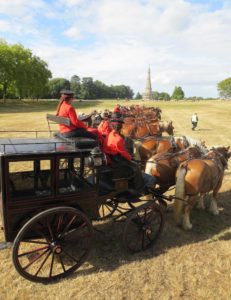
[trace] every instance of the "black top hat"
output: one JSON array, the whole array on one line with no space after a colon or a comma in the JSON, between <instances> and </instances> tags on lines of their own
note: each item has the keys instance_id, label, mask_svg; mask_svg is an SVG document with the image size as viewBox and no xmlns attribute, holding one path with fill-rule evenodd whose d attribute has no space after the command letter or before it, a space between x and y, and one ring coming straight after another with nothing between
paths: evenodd
<instances>
[{"instance_id":1,"label":"black top hat","mask_svg":"<svg viewBox=\"0 0 231 300\"><path fill-rule=\"evenodd\" d=\"M74 95L74 92L70 90L64 89L60 91L60 94L68 95L72 96L70 95Z\"/></svg>"},{"instance_id":2,"label":"black top hat","mask_svg":"<svg viewBox=\"0 0 231 300\"><path fill-rule=\"evenodd\" d=\"M123 119L121 118L117 119L112 119L111 118L110 123L124 123Z\"/></svg>"},{"instance_id":3,"label":"black top hat","mask_svg":"<svg viewBox=\"0 0 231 300\"><path fill-rule=\"evenodd\" d=\"M113 112L111 116L111 118L110 122L113 123L111 122L116 123L124 123L122 116L119 112Z\"/></svg>"},{"instance_id":4,"label":"black top hat","mask_svg":"<svg viewBox=\"0 0 231 300\"><path fill-rule=\"evenodd\" d=\"M121 113L117 112L113 112L111 115L111 118L114 119L118 119L122 118L122 117Z\"/></svg>"},{"instance_id":5,"label":"black top hat","mask_svg":"<svg viewBox=\"0 0 231 300\"><path fill-rule=\"evenodd\" d=\"M109 118L110 116L108 112L104 112L103 114L103 118Z\"/></svg>"}]
</instances>

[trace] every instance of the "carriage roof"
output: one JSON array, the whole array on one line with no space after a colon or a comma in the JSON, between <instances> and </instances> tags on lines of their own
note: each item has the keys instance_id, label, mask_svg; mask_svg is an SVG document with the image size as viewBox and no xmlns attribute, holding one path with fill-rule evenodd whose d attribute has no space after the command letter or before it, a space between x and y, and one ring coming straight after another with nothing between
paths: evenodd
<instances>
[{"instance_id":1,"label":"carriage roof","mask_svg":"<svg viewBox=\"0 0 231 300\"><path fill-rule=\"evenodd\" d=\"M68 141L64 141L60 139L56 138L0 138L0 156L15 155L37 154L60 153L89 153L93 148L81 148L81 149L76 146L76 139L71 139Z\"/></svg>"}]
</instances>

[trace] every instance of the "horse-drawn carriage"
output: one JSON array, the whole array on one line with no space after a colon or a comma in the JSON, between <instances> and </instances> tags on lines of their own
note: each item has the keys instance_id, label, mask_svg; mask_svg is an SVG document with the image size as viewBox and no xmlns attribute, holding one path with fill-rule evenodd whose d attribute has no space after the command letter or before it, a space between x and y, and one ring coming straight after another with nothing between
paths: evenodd
<instances>
[{"instance_id":1,"label":"horse-drawn carriage","mask_svg":"<svg viewBox=\"0 0 231 300\"><path fill-rule=\"evenodd\" d=\"M94 229L93 225L96 221L111 215L116 211L115 219L125 222L123 237L124 246L130 251L134 252L147 249L156 241L162 230L164 222L162 211L154 199L145 203L130 193L129 178L114 178L110 168L106 165L104 155L97 146L95 141L81 138L65 141L58 138L39 138L35 139L27 138L1 138L0 143L0 213L6 242L13 243L12 250L13 262L17 271L26 279L37 282L47 282L67 276L79 268L86 260L91 248ZM117 209L122 202L129 204L123 209Z\"/></svg>"},{"instance_id":2,"label":"horse-drawn carriage","mask_svg":"<svg viewBox=\"0 0 231 300\"><path fill-rule=\"evenodd\" d=\"M67 276L82 266L86 260L90 251L93 238L95 222L110 217L115 221L124 222L123 241L125 248L131 252L136 252L144 250L153 245L160 235L164 224L164 217L160 205L164 200L170 200L174 198L182 202L184 195L169 197L159 194L152 190L148 201L144 202L131 186L131 178L114 177L112 169L106 165L105 157L98 147L96 141L83 138L70 139L52 138L39 138L36 133L37 138L0 138L0 214L6 242L12 243L13 262L20 275L29 280L37 282L47 282ZM212 174L217 172L219 181L217 181L219 187L222 181L224 169L231 154L228 147L223 149L216 149L205 158L215 165ZM158 167L158 161L163 162L163 166L175 157L170 153L155 160L152 156L148 161L149 165ZM48 120L54 123L61 122L71 122L62 118L48 115ZM186 162L195 162L191 158L192 150L187 150L190 155ZM173 174L174 181L178 164L174 164L175 168ZM181 218L182 205L177 207ZM51 136L52 131L49 123L49 135ZM185 216L189 219L189 213L187 209ZM179 154L187 157L186 152ZM156 148L161 145L158 140ZM182 169L186 175L187 168ZM152 175L153 168L149 168ZM185 176L181 176L182 181Z\"/></svg>"}]
</instances>

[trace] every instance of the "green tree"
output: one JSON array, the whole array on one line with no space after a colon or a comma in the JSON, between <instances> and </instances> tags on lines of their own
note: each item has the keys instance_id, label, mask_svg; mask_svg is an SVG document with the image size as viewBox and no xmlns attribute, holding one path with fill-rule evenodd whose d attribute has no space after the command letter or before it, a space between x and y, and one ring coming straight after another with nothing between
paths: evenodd
<instances>
[{"instance_id":1,"label":"green tree","mask_svg":"<svg viewBox=\"0 0 231 300\"><path fill-rule=\"evenodd\" d=\"M174 89L173 93L171 97L171 99L181 100L184 99L184 93L181 87L176 86Z\"/></svg>"},{"instance_id":2,"label":"green tree","mask_svg":"<svg viewBox=\"0 0 231 300\"><path fill-rule=\"evenodd\" d=\"M81 98L86 99L96 99L96 91L94 83L92 77L84 77L83 79L82 77L81 92Z\"/></svg>"},{"instance_id":3,"label":"green tree","mask_svg":"<svg viewBox=\"0 0 231 300\"><path fill-rule=\"evenodd\" d=\"M98 80L96 80L95 82L94 80L95 94L96 98L99 99L99 98L103 99L110 98L110 91L107 85L106 85L102 82Z\"/></svg>"},{"instance_id":4,"label":"green tree","mask_svg":"<svg viewBox=\"0 0 231 300\"><path fill-rule=\"evenodd\" d=\"M49 97L54 98L56 99L60 97L60 91L63 89L70 89L70 84L69 80L68 80L64 78L53 78L48 82L49 96Z\"/></svg>"},{"instance_id":5,"label":"green tree","mask_svg":"<svg viewBox=\"0 0 231 300\"><path fill-rule=\"evenodd\" d=\"M40 98L46 93L48 80L52 75L48 68L47 63L38 57L33 55L29 49L25 49L20 45L13 45L12 48L15 57L17 61L17 66L15 69L15 84L19 98Z\"/></svg>"},{"instance_id":6,"label":"green tree","mask_svg":"<svg viewBox=\"0 0 231 300\"><path fill-rule=\"evenodd\" d=\"M35 98L41 98L47 95L49 89L48 88L48 79L52 77L52 75L49 69L48 68L47 63L38 57L37 56L33 56L31 60L30 77L31 89L29 95L30 97Z\"/></svg>"},{"instance_id":7,"label":"green tree","mask_svg":"<svg viewBox=\"0 0 231 300\"><path fill-rule=\"evenodd\" d=\"M219 95L221 98L225 98L226 99L231 98L231 77L229 78L228 78L224 80L219 82L217 86L219 94Z\"/></svg>"},{"instance_id":8,"label":"green tree","mask_svg":"<svg viewBox=\"0 0 231 300\"><path fill-rule=\"evenodd\" d=\"M136 100L138 100L142 99L142 96L138 91L135 97Z\"/></svg>"},{"instance_id":9,"label":"green tree","mask_svg":"<svg viewBox=\"0 0 231 300\"><path fill-rule=\"evenodd\" d=\"M153 100L159 100L159 92L157 91L153 91L152 96L153 96Z\"/></svg>"},{"instance_id":10,"label":"green tree","mask_svg":"<svg viewBox=\"0 0 231 300\"><path fill-rule=\"evenodd\" d=\"M165 92L161 92L159 95L159 100L163 100L168 101L170 100L170 95L169 94Z\"/></svg>"},{"instance_id":11,"label":"green tree","mask_svg":"<svg viewBox=\"0 0 231 300\"><path fill-rule=\"evenodd\" d=\"M0 84L2 88L2 96L4 99L8 96L14 97L17 96L20 98L25 97L35 97L37 98L43 95L49 78L51 77L51 73L48 68L46 63L38 57L33 55L29 49L25 49L21 44L8 45L5 41L0 41Z\"/></svg>"},{"instance_id":12,"label":"green tree","mask_svg":"<svg viewBox=\"0 0 231 300\"><path fill-rule=\"evenodd\" d=\"M113 97L114 98L126 99L124 98L132 99L134 94L134 93L130 87L129 86L121 85L117 85L115 86L111 86Z\"/></svg>"},{"instance_id":13,"label":"green tree","mask_svg":"<svg viewBox=\"0 0 231 300\"><path fill-rule=\"evenodd\" d=\"M9 45L5 42L1 40L0 43L0 81L2 93L2 98L5 99L7 95L8 89L9 89L11 85L13 85L15 78L15 68L16 66L14 58L13 53Z\"/></svg>"},{"instance_id":14,"label":"green tree","mask_svg":"<svg viewBox=\"0 0 231 300\"><path fill-rule=\"evenodd\" d=\"M71 78L70 83L70 89L74 92L74 96L77 98L80 98L81 94L81 80L79 76L75 75L74 74Z\"/></svg>"}]
</instances>

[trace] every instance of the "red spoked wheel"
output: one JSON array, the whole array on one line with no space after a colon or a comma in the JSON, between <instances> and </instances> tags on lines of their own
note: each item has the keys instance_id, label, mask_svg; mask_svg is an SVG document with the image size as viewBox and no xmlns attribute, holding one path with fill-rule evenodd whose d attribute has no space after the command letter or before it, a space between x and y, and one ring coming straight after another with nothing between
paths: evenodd
<instances>
[{"instance_id":1,"label":"red spoked wheel","mask_svg":"<svg viewBox=\"0 0 231 300\"><path fill-rule=\"evenodd\" d=\"M24 225L17 235L13 244L13 262L19 274L30 281L48 283L54 280L68 276L81 266L86 260L91 248L93 229L92 225L87 216L75 208L67 207L59 207L47 210L35 216Z\"/></svg>"},{"instance_id":2,"label":"red spoked wheel","mask_svg":"<svg viewBox=\"0 0 231 300\"><path fill-rule=\"evenodd\" d=\"M130 252L134 253L139 252L145 250L153 245L157 240L161 233L163 229L164 223L164 217L161 208L156 204L152 201L148 201L150 202L144 204L133 210L133 211L128 218L125 225L123 236L123 242L126 249Z\"/></svg>"}]
</instances>

